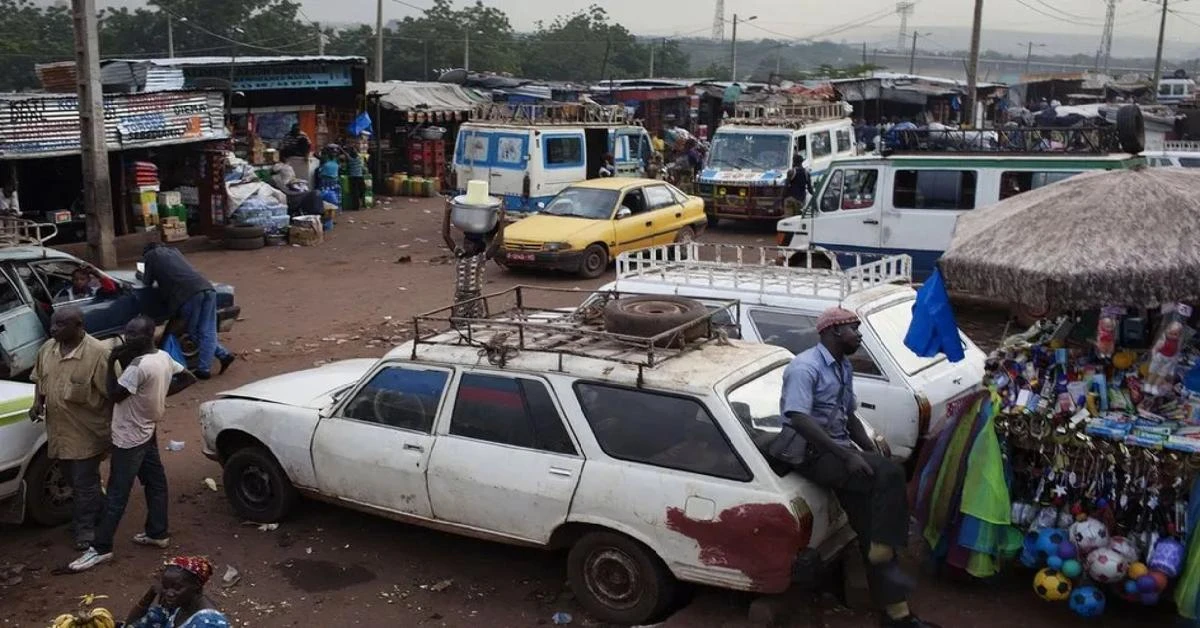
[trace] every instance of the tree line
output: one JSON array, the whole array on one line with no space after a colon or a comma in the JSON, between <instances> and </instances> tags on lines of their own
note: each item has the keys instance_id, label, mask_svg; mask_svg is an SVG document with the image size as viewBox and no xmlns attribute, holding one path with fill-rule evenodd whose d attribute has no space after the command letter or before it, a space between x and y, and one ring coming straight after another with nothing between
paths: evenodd
<instances>
[{"instance_id":1,"label":"tree line","mask_svg":"<svg viewBox=\"0 0 1200 628\"><path fill-rule=\"evenodd\" d=\"M505 12L479 2L457 5L451 0L432 0L432 6L422 14L389 21L384 28L383 76L386 80L433 80L442 69L463 67L469 43L470 69L562 81L591 81L646 76L652 59L657 76L683 76L689 73L689 59L676 40L641 40L597 6L537 23L533 33L517 33ZM148 0L146 8L110 8L100 12L100 54L105 58L164 58L168 56L168 30L172 31L175 56L224 55L301 55L305 54L358 55L374 60L376 33L373 25L326 28L309 20L299 3L289 0ZM63 6L39 7L30 0L0 0L0 90L11 91L38 87L34 64L73 59L73 36L70 9Z\"/></svg>"}]
</instances>

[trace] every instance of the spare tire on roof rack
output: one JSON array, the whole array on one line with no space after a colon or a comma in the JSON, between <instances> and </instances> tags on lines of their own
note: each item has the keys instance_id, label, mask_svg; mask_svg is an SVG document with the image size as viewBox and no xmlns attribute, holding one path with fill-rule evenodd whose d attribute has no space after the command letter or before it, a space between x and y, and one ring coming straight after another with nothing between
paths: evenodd
<instances>
[{"instance_id":1,"label":"spare tire on roof rack","mask_svg":"<svg viewBox=\"0 0 1200 628\"><path fill-rule=\"evenodd\" d=\"M1116 124L1118 140L1122 151L1132 154L1139 154L1145 150L1145 126L1143 114L1139 106L1135 104L1128 104L1118 108Z\"/></svg>"},{"instance_id":2,"label":"spare tire on roof rack","mask_svg":"<svg viewBox=\"0 0 1200 628\"><path fill-rule=\"evenodd\" d=\"M659 346L675 346L698 339L706 334L708 308L702 303L693 299L671 296L640 296L612 300L604 307L604 323L606 332L649 339L692 322L696 323L682 330L680 334L661 340Z\"/></svg>"}]
</instances>

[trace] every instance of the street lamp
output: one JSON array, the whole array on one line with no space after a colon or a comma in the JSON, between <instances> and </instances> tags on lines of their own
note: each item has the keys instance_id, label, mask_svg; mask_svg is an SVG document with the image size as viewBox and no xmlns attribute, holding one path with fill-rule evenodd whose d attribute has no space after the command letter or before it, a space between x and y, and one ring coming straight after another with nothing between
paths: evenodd
<instances>
[{"instance_id":1,"label":"street lamp","mask_svg":"<svg viewBox=\"0 0 1200 628\"><path fill-rule=\"evenodd\" d=\"M1045 48L1047 44L1041 43L1036 43L1031 41L1029 42L1024 42L1018 45L1027 45L1027 55L1025 63L1024 72L1025 74L1029 74L1031 67L1032 51L1034 47Z\"/></svg>"},{"instance_id":2,"label":"street lamp","mask_svg":"<svg viewBox=\"0 0 1200 628\"><path fill-rule=\"evenodd\" d=\"M732 32L731 71L731 81L737 81L737 29L739 21L739 16L735 13L732 20ZM756 14L741 21L749 22L757 19Z\"/></svg>"},{"instance_id":3,"label":"street lamp","mask_svg":"<svg viewBox=\"0 0 1200 628\"><path fill-rule=\"evenodd\" d=\"M470 67L470 37L472 30L468 27L465 32L464 63L464 70L469 73ZM483 34L483 30L474 30L475 34Z\"/></svg>"},{"instance_id":4,"label":"street lamp","mask_svg":"<svg viewBox=\"0 0 1200 628\"><path fill-rule=\"evenodd\" d=\"M909 74L911 75L915 74L915 58L917 47L917 43L918 37L928 37L933 33L929 32L921 33L914 30L912 34L912 43L910 55L910 61Z\"/></svg>"}]
</instances>

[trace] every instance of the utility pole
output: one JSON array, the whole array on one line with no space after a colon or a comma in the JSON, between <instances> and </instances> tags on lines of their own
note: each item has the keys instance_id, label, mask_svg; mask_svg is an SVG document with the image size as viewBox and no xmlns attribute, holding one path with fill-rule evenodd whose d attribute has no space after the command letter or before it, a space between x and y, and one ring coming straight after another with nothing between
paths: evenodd
<instances>
[{"instance_id":1,"label":"utility pole","mask_svg":"<svg viewBox=\"0 0 1200 628\"><path fill-rule=\"evenodd\" d=\"M384 46L383 29L383 6L384 0L377 0L376 31L374 81L379 82L383 82L383 50Z\"/></svg>"},{"instance_id":2,"label":"utility pole","mask_svg":"<svg viewBox=\"0 0 1200 628\"><path fill-rule=\"evenodd\" d=\"M964 121L967 128L973 128L975 123L975 110L978 85L978 65L980 53L980 46L983 6L983 0L975 0L970 50L967 68L967 93L964 98L963 109L965 114Z\"/></svg>"},{"instance_id":3,"label":"utility pole","mask_svg":"<svg viewBox=\"0 0 1200 628\"><path fill-rule=\"evenodd\" d=\"M166 14L167 26L167 34L168 58L175 58L172 15Z\"/></svg>"},{"instance_id":4,"label":"utility pole","mask_svg":"<svg viewBox=\"0 0 1200 628\"><path fill-rule=\"evenodd\" d=\"M868 65L867 48L867 43L863 41L862 46L862 65L864 66Z\"/></svg>"},{"instance_id":5,"label":"utility pole","mask_svg":"<svg viewBox=\"0 0 1200 628\"><path fill-rule=\"evenodd\" d=\"M1027 56L1024 69L1025 74L1030 74L1031 65L1033 42L1029 41L1027 47Z\"/></svg>"},{"instance_id":6,"label":"utility pole","mask_svg":"<svg viewBox=\"0 0 1200 628\"><path fill-rule=\"evenodd\" d=\"M320 24L313 22L317 32L318 50L318 55L322 57L325 53L325 36L321 28Z\"/></svg>"},{"instance_id":7,"label":"utility pole","mask_svg":"<svg viewBox=\"0 0 1200 628\"><path fill-rule=\"evenodd\" d=\"M649 43L649 69L648 78L654 78L655 68L655 48L653 40Z\"/></svg>"},{"instance_id":8,"label":"utility pole","mask_svg":"<svg viewBox=\"0 0 1200 628\"><path fill-rule=\"evenodd\" d=\"M1152 88L1156 103L1158 99L1159 85L1162 78L1163 48L1164 46L1165 28L1168 10L1168 0L1162 0L1162 7L1154 73Z\"/></svg>"},{"instance_id":9,"label":"utility pole","mask_svg":"<svg viewBox=\"0 0 1200 628\"><path fill-rule=\"evenodd\" d=\"M732 20L732 35L731 58L731 81L737 82L737 32L739 19L737 14L735 13Z\"/></svg>"},{"instance_id":10,"label":"utility pole","mask_svg":"<svg viewBox=\"0 0 1200 628\"><path fill-rule=\"evenodd\" d=\"M915 30L912 33L912 39L910 55L910 59L909 74L911 75L915 74L915 58L917 47L917 41L919 33Z\"/></svg>"},{"instance_id":11,"label":"utility pole","mask_svg":"<svg viewBox=\"0 0 1200 628\"><path fill-rule=\"evenodd\" d=\"M423 54L423 80L429 80L429 61L428 44L428 40L422 40Z\"/></svg>"},{"instance_id":12,"label":"utility pole","mask_svg":"<svg viewBox=\"0 0 1200 628\"><path fill-rule=\"evenodd\" d=\"M464 60L464 70L469 73L470 67L470 27L468 26L465 37Z\"/></svg>"},{"instance_id":13,"label":"utility pole","mask_svg":"<svg viewBox=\"0 0 1200 628\"><path fill-rule=\"evenodd\" d=\"M103 269L113 269L118 265L114 237L112 196L106 142L103 95L100 78L97 12L94 0L71 0L77 74L77 85L84 198L86 213L87 247L89 259Z\"/></svg>"}]
</instances>

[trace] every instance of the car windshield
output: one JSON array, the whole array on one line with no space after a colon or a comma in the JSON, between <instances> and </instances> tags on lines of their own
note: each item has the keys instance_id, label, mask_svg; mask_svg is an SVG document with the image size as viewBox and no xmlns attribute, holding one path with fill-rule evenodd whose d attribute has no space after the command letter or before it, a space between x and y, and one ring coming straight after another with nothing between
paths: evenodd
<instances>
[{"instance_id":1,"label":"car windshield","mask_svg":"<svg viewBox=\"0 0 1200 628\"><path fill-rule=\"evenodd\" d=\"M783 384L783 375L787 364L783 363L772 368L730 390L727 395L727 400L735 416L743 427L752 437L761 433L773 433L781 431L781 417L779 411L780 397Z\"/></svg>"},{"instance_id":2,"label":"car windshield","mask_svg":"<svg viewBox=\"0 0 1200 628\"><path fill-rule=\"evenodd\" d=\"M902 370L908 375L912 375L946 359L943 353L927 358L916 355L903 343L911 323L914 300L905 299L867 315L867 322L878 335L882 343L896 360ZM969 346L969 340L959 331L959 338L965 347Z\"/></svg>"},{"instance_id":3,"label":"car windshield","mask_svg":"<svg viewBox=\"0 0 1200 628\"><path fill-rule=\"evenodd\" d=\"M614 209L619 195L619 191L576 187L570 187L565 189L553 198L541 212L548 215L577 217L592 219L610 219Z\"/></svg>"},{"instance_id":4,"label":"car windshield","mask_svg":"<svg viewBox=\"0 0 1200 628\"><path fill-rule=\"evenodd\" d=\"M775 133L732 132L718 132L713 139L708 166L716 168L725 168L771 170L787 170L790 166L790 135Z\"/></svg>"}]
</instances>

